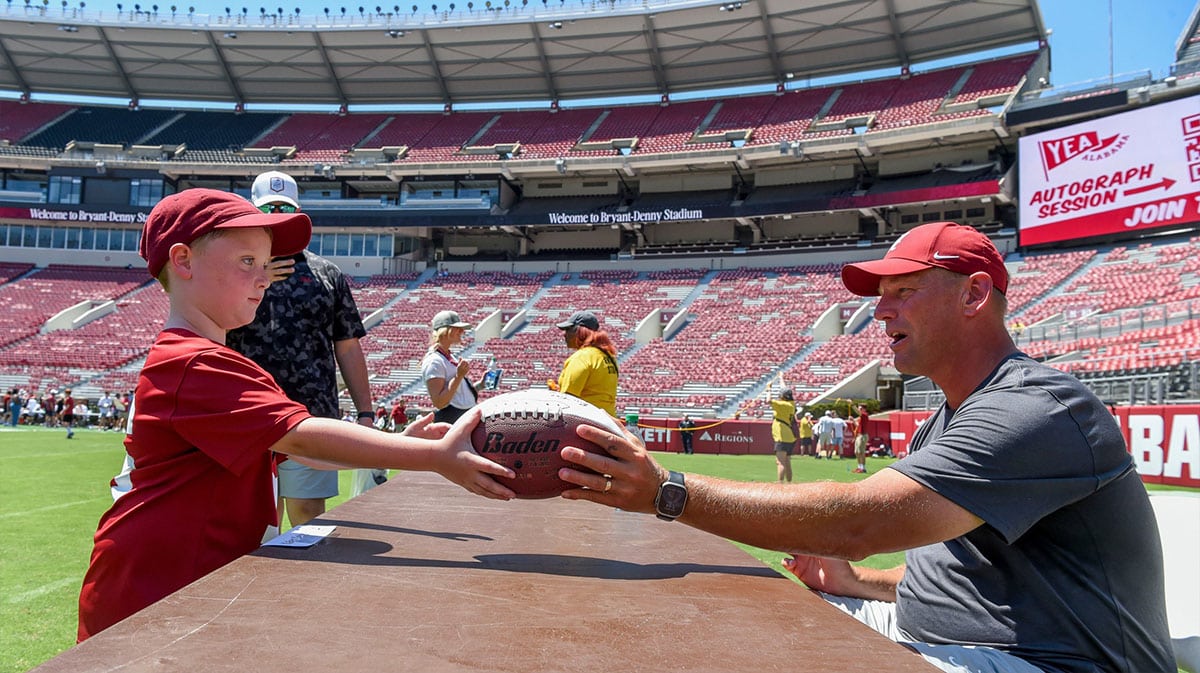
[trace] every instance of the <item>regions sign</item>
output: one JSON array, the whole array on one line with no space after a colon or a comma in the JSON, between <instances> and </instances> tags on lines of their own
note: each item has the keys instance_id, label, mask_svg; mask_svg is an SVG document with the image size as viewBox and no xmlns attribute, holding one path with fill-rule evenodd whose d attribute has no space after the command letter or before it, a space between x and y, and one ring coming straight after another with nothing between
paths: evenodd
<instances>
[{"instance_id":1,"label":"regions sign","mask_svg":"<svg viewBox=\"0 0 1200 673\"><path fill-rule=\"evenodd\" d=\"M1020 141L1020 245L1034 245L1078 238L1181 225L1200 220L1200 95L1186 98L1024 137Z\"/></svg>"}]
</instances>

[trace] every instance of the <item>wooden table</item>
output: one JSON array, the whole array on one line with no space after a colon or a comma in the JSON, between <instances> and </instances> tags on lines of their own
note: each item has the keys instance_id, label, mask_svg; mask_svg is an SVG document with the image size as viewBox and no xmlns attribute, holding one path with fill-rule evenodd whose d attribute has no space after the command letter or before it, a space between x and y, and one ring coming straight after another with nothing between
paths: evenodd
<instances>
[{"instance_id":1,"label":"wooden table","mask_svg":"<svg viewBox=\"0 0 1200 673\"><path fill-rule=\"evenodd\" d=\"M314 521L338 526L333 536L307 549L264 548L236 561L38 667L36 671L253 671L262 673L312 671L444 671L654 673L673 671L769 672L932 671L919 657L873 632L726 541L678 524L586 503L558 500L498 502L476 497L428 473L404 473Z\"/></svg>"}]
</instances>

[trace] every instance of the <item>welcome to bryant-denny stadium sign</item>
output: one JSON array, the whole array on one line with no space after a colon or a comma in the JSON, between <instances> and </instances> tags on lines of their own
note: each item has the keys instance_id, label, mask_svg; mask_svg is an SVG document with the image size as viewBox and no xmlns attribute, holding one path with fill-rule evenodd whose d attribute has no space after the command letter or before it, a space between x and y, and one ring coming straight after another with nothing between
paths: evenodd
<instances>
[{"instance_id":1,"label":"welcome to bryant-denny stadium sign","mask_svg":"<svg viewBox=\"0 0 1200 673\"><path fill-rule=\"evenodd\" d=\"M637 210L631 210L624 212L600 212L582 213L552 212L547 214L548 223L558 225L572 225L613 224L643 222L662 222L704 219L703 209L662 209L649 211Z\"/></svg>"}]
</instances>

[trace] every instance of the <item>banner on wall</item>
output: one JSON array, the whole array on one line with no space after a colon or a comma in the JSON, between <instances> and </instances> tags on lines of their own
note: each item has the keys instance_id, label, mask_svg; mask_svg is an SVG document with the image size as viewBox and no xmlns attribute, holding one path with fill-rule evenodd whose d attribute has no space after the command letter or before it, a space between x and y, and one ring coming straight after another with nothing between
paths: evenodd
<instances>
[{"instance_id":1,"label":"banner on wall","mask_svg":"<svg viewBox=\"0 0 1200 673\"><path fill-rule=\"evenodd\" d=\"M1116 407L1114 412L1138 472L1144 482L1151 483L1200 488L1200 406L1190 405L1171 406ZM892 447L895 455L906 455L916 430L932 413L923 412L896 412L890 415Z\"/></svg>"},{"instance_id":2,"label":"banner on wall","mask_svg":"<svg viewBox=\"0 0 1200 673\"><path fill-rule=\"evenodd\" d=\"M44 207L0 207L0 218L19 220L43 221L58 223L67 223L74 222L94 224L109 224L138 225L143 224L148 217L150 211L120 212L112 210L91 210L83 208L59 205Z\"/></svg>"},{"instance_id":3,"label":"banner on wall","mask_svg":"<svg viewBox=\"0 0 1200 673\"><path fill-rule=\"evenodd\" d=\"M1193 96L1024 137L1019 140L1020 245L1034 245L1078 238L1175 226L1200 220L1200 96Z\"/></svg>"}]
</instances>

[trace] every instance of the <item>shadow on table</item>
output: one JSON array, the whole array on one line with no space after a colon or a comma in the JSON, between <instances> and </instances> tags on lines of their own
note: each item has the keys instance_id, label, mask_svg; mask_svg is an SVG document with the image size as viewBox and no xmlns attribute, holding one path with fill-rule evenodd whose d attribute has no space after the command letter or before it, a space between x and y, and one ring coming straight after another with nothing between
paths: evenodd
<instances>
[{"instance_id":1,"label":"shadow on table","mask_svg":"<svg viewBox=\"0 0 1200 673\"><path fill-rule=\"evenodd\" d=\"M508 572L604 579L649 580L679 578L694 573L716 573L733 575L784 578L768 566L719 565L698 563L639 563L594 557L533 553L509 553L477 555L471 560L458 560L391 556L397 547L385 542L339 536L307 549L264 547L253 553L257 556L371 566L448 568L471 570L492 570ZM412 531L449 539L462 539L459 534ZM337 523L323 519L321 523Z\"/></svg>"}]
</instances>

